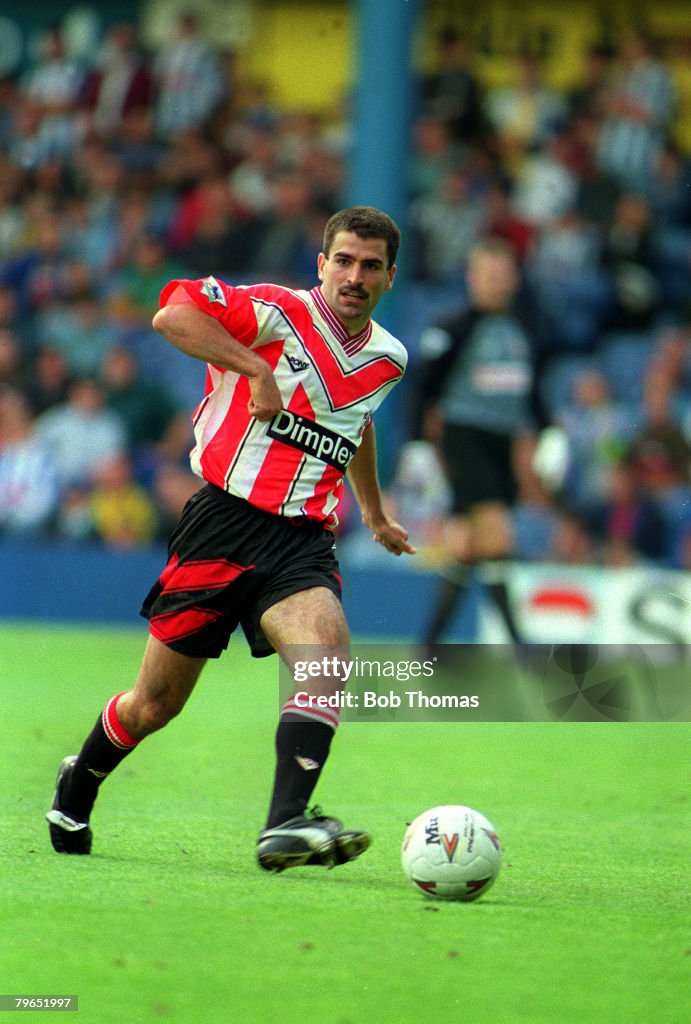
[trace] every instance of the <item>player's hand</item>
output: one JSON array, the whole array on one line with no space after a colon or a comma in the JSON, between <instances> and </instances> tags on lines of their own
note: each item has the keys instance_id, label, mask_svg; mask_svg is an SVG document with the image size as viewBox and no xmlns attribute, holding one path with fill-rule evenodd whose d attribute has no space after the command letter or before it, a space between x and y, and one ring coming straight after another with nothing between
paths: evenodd
<instances>
[{"instance_id":1,"label":"player's hand","mask_svg":"<svg viewBox=\"0 0 691 1024\"><path fill-rule=\"evenodd\" d=\"M401 524L388 517L385 517L375 524L370 521L364 524L373 530L373 540L381 545L388 551L397 556L405 553L413 556L417 550L408 541L409 534Z\"/></svg>"},{"instance_id":2,"label":"player's hand","mask_svg":"<svg viewBox=\"0 0 691 1024\"><path fill-rule=\"evenodd\" d=\"M268 365L264 364L266 368L254 375L248 377L251 395L248 405L248 410L251 415L261 422L269 421L283 409L283 400L272 371Z\"/></svg>"}]
</instances>

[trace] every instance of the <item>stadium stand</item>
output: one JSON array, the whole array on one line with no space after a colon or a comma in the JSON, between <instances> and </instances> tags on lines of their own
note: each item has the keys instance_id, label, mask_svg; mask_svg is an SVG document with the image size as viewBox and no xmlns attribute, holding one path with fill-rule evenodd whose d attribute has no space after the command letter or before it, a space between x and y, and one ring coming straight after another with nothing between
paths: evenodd
<instances>
[{"instance_id":1,"label":"stadium stand","mask_svg":"<svg viewBox=\"0 0 691 1024\"><path fill-rule=\"evenodd\" d=\"M75 61L55 24L22 72L3 78L0 94L0 390L22 396L30 411L25 430L50 449L51 432L41 427L63 409L73 379L95 376L111 418L123 420L122 403L106 384L110 353L129 352L134 391L167 390L170 430L125 445L135 487L144 486L162 524L175 516L164 481L174 479L181 502L194 484L184 464L190 429L177 414L192 404L201 382L149 327L158 288L167 275L218 273L239 284L268 274L292 287L310 286L323 223L341 203L352 135L345 104L332 117L279 107L265 91L233 77L233 64L198 19L181 19L170 42L155 52L146 49L134 25L111 26L87 60ZM523 261L526 283L544 320L541 395L551 423L568 423L576 381L583 372L598 369L609 384L611 400L643 431L648 420L644 396L652 381L669 395L670 421L686 448L686 469L654 494L639 475L633 485L660 510L669 533L660 563L688 568L691 530L688 446L691 438L691 210L688 141L674 119L675 66L670 58L651 55L649 40L634 32L623 34L616 51L597 45L583 55L583 83L571 91L545 85L539 60L527 53L516 61L517 80L513 87L487 86L476 71L471 42L448 28L440 34L435 69L418 77L417 120L410 139L410 222L402 225L409 242L406 340L413 374L422 329L464 297L463 264L473 240L495 234L512 239ZM551 520L559 520L563 495L526 495L519 519L534 559ZM59 540L73 529L75 492L66 487L36 528L43 538ZM195 103L172 103L179 61L205 79ZM95 516L92 498L103 474L95 470L79 484L79 515ZM0 435L0 480L17 460L10 431ZM434 256L451 229L459 236L452 265ZM660 378L659 363L667 359L669 329L677 331L675 366ZM622 106L624 95L649 114L644 130ZM151 527L120 541L139 547L162 532ZM530 124L525 120L528 99L535 103ZM0 520L0 538L9 534L8 520Z\"/></svg>"}]
</instances>

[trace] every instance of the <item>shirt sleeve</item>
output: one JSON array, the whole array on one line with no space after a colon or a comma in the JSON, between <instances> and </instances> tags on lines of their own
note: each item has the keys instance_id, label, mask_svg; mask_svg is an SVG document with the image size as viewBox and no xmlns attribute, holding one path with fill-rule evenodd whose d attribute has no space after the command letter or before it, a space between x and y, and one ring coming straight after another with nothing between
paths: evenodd
<instances>
[{"instance_id":1,"label":"shirt sleeve","mask_svg":"<svg viewBox=\"0 0 691 1024\"><path fill-rule=\"evenodd\" d=\"M232 287L210 276L199 280L180 279L169 282L163 289L160 296L160 308L182 302L191 301L202 311L218 320L231 336L246 347L251 347L257 339L258 325L254 307L250 294L246 289Z\"/></svg>"}]
</instances>

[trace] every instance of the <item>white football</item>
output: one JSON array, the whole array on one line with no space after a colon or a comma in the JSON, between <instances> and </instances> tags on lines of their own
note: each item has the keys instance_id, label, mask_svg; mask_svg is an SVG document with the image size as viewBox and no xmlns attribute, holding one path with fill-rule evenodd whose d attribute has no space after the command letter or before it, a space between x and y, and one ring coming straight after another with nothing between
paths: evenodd
<instances>
[{"instance_id":1,"label":"white football","mask_svg":"<svg viewBox=\"0 0 691 1024\"><path fill-rule=\"evenodd\" d=\"M405 874L413 885L431 899L469 902L475 900L489 889L499 874L502 851L497 833L490 821L477 811L463 805L445 805L432 808L417 816L407 828L402 844L402 863Z\"/></svg>"}]
</instances>

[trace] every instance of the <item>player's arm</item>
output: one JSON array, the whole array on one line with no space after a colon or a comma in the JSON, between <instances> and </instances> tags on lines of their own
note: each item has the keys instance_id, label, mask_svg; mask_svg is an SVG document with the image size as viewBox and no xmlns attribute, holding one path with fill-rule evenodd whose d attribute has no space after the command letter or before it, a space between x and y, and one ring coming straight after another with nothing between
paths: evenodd
<instances>
[{"instance_id":1,"label":"player's arm","mask_svg":"<svg viewBox=\"0 0 691 1024\"><path fill-rule=\"evenodd\" d=\"M408 533L402 526L386 514L383 505L381 491L377 471L375 437L374 427L371 423L365 431L360 445L349 464L347 475L361 512L363 524L373 531L373 539L398 556L403 553L414 554L417 550L408 543Z\"/></svg>"},{"instance_id":2,"label":"player's arm","mask_svg":"<svg viewBox=\"0 0 691 1024\"><path fill-rule=\"evenodd\" d=\"M421 359L417 372L417 388L413 413L414 435L437 443L441 436L443 424L440 408L441 396L455 363L466 343L475 318L470 310L459 316L447 318L439 324L427 328L421 333L419 346Z\"/></svg>"},{"instance_id":3,"label":"player's arm","mask_svg":"<svg viewBox=\"0 0 691 1024\"><path fill-rule=\"evenodd\" d=\"M259 354L237 341L218 320L202 311L193 302L178 302L164 307L153 317L153 327L174 346L186 354L215 366L246 376L249 381L251 397L248 407L251 414L261 421L268 421L283 408L282 398L271 368Z\"/></svg>"}]
</instances>

